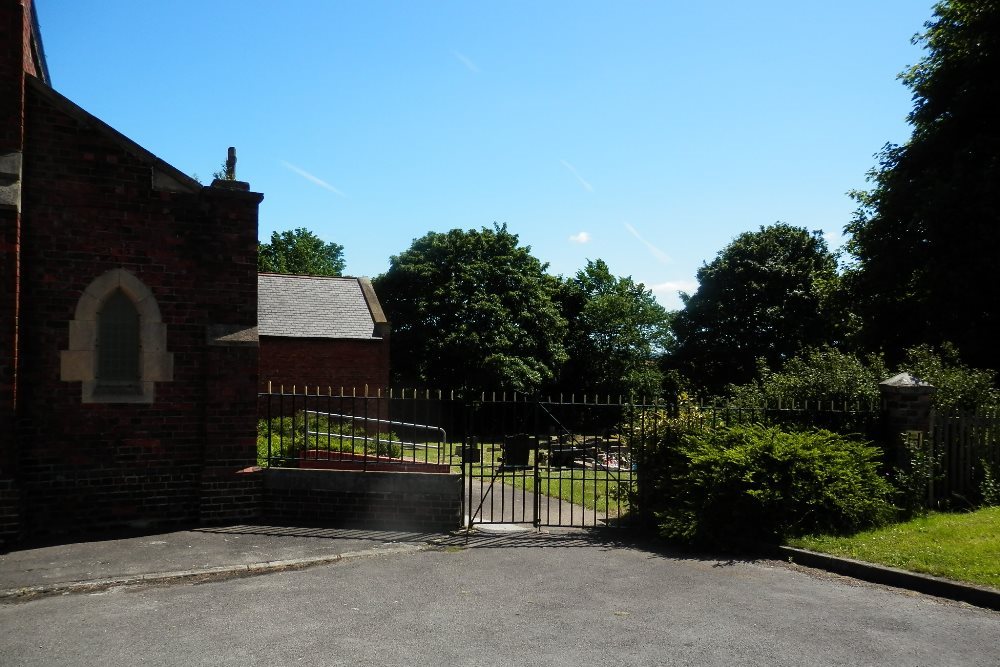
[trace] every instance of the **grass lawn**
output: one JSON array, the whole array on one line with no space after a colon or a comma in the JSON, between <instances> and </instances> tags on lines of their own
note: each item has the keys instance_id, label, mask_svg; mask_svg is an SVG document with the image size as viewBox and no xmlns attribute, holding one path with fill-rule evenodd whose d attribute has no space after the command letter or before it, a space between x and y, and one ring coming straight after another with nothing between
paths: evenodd
<instances>
[{"instance_id":1,"label":"grass lawn","mask_svg":"<svg viewBox=\"0 0 1000 667\"><path fill-rule=\"evenodd\" d=\"M542 465L539 486L542 494L601 512L610 517L625 515L629 509L628 491L632 477L628 471L612 472L590 468L548 468ZM493 444L483 444L481 450L484 464L472 464L471 473L474 479L484 478L487 483L499 466L499 459L502 455L501 446ZM516 488L523 488L530 492L536 492L534 472L534 451L528 457L528 467L498 475L497 481ZM453 465L452 472L461 472L461 466Z\"/></svg>"},{"instance_id":2,"label":"grass lawn","mask_svg":"<svg viewBox=\"0 0 1000 667\"><path fill-rule=\"evenodd\" d=\"M790 546L841 556L1000 589L1000 507L991 507L968 513L933 513L910 521L856 534L848 537L819 536L796 539L788 542Z\"/></svg>"},{"instance_id":3,"label":"grass lawn","mask_svg":"<svg viewBox=\"0 0 1000 667\"><path fill-rule=\"evenodd\" d=\"M538 484L542 494L594 510L613 518L627 513L629 506L627 493L619 490L627 488L627 473L621 476L621 482L616 474L601 470L575 468L558 470L543 470ZM536 486L533 470L529 469L522 473L507 474L502 477L503 483L535 493ZM486 471L487 481L491 473Z\"/></svg>"}]
</instances>

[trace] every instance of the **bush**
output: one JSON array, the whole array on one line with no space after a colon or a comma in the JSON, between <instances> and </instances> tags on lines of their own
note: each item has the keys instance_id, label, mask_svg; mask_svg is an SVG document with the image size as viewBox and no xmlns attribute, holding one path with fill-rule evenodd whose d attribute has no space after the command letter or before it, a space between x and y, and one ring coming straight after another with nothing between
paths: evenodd
<instances>
[{"instance_id":1,"label":"bush","mask_svg":"<svg viewBox=\"0 0 1000 667\"><path fill-rule=\"evenodd\" d=\"M658 474L666 476L652 482L660 492L658 518L662 536L690 544L724 547L754 541L778 542L788 537L817 533L846 533L881 524L893 518L894 509L889 500L894 490L878 473L878 449L827 431L787 432L758 425L722 428L703 433L667 433L660 454L665 464Z\"/></svg>"},{"instance_id":2,"label":"bush","mask_svg":"<svg viewBox=\"0 0 1000 667\"><path fill-rule=\"evenodd\" d=\"M778 371L771 371L761 359L758 368L758 380L744 385L729 385L726 392L728 397L737 403L752 404L766 403L774 404L781 400L786 405L800 404L804 402L843 405L868 405L877 403L879 399L878 383L890 376L880 356L873 356L863 359L855 355L841 352L831 347L810 348L786 361Z\"/></svg>"},{"instance_id":3,"label":"bush","mask_svg":"<svg viewBox=\"0 0 1000 667\"><path fill-rule=\"evenodd\" d=\"M934 405L939 412L952 413L959 410L975 410L994 409L1000 406L1000 391L996 384L997 372L991 369L980 369L972 368L962 363L957 348L948 343L943 343L938 350L926 344L907 350L907 359L902 369L935 386Z\"/></svg>"},{"instance_id":4,"label":"bush","mask_svg":"<svg viewBox=\"0 0 1000 667\"><path fill-rule=\"evenodd\" d=\"M939 472L943 461L943 452L933 452L930 439L924 437L919 433L910 432L903 434L903 444L906 454L905 462L901 465L896 466L892 472L893 482L896 489L896 502L901 514L901 518L908 520L914 516L926 514L931 507L931 499L929 495L931 484L939 482L942 476Z\"/></svg>"},{"instance_id":5,"label":"bush","mask_svg":"<svg viewBox=\"0 0 1000 667\"><path fill-rule=\"evenodd\" d=\"M1000 465L992 464L983 458L980 462L983 476L980 485L980 493L982 497L982 503L986 506L1000 506Z\"/></svg>"}]
</instances>

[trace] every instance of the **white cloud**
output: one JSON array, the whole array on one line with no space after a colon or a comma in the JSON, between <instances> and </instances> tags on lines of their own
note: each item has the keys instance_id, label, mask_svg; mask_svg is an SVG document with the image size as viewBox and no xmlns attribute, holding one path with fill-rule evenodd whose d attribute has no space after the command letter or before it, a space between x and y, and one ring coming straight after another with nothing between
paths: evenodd
<instances>
[{"instance_id":1,"label":"white cloud","mask_svg":"<svg viewBox=\"0 0 1000 667\"><path fill-rule=\"evenodd\" d=\"M581 177L574 166L565 160L560 160L561 164L568 170L571 172L581 185L583 187L588 191L592 192L593 188L591 184L582 177Z\"/></svg>"},{"instance_id":2,"label":"white cloud","mask_svg":"<svg viewBox=\"0 0 1000 667\"><path fill-rule=\"evenodd\" d=\"M572 242L580 244L584 244L588 243L591 239L591 235L585 231L580 232L570 236L569 239Z\"/></svg>"},{"instance_id":3,"label":"white cloud","mask_svg":"<svg viewBox=\"0 0 1000 667\"><path fill-rule=\"evenodd\" d=\"M624 223L624 225L628 231L648 249L653 256L663 263L668 263L672 261L669 255L642 237L634 227L628 223Z\"/></svg>"},{"instance_id":4,"label":"white cloud","mask_svg":"<svg viewBox=\"0 0 1000 667\"><path fill-rule=\"evenodd\" d=\"M677 281L668 281L649 286L649 289L656 294L670 294L682 291L689 294L697 290L698 282L694 280L679 280Z\"/></svg>"},{"instance_id":5,"label":"white cloud","mask_svg":"<svg viewBox=\"0 0 1000 667\"><path fill-rule=\"evenodd\" d=\"M647 286L653 293L664 307L670 310L680 309L684 306L680 299L679 292L684 292L690 295L697 290L698 285L697 281L691 280L679 280L675 281L668 281Z\"/></svg>"},{"instance_id":6,"label":"white cloud","mask_svg":"<svg viewBox=\"0 0 1000 667\"><path fill-rule=\"evenodd\" d=\"M830 231L831 232L826 232L822 235L831 250L835 250L845 242L846 238L840 232Z\"/></svg>"},{"instance_id":7,"label":"white cloud","mask_svg":"<svg viewBox=\"0 0 1000 667\"><path fill-rule=\"evenodd\" d=\"M455 58L460 62L471 72L476 73L481 72L477 65L469 58L465 55L460 52L456 51L452 51Z\"/></svg>"},{"instance_id":8,"label":"white cloud","mask_svg":"<svg viewBox=\"0 0 1000 667\"><path fill-rule=\"evenodd\" d=\"M346 195L340 190L331 184L296 166L281 159L280 163L289 170L301 176L307 180L342 197L346 197Z\"/></svg>"}]
</instances>

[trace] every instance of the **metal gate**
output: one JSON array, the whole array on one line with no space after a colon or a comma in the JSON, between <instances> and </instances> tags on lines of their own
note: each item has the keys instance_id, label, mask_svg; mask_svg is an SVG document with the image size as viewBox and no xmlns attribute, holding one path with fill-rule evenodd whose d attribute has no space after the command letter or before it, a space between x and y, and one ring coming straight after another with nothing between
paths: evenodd
<instances>
[{"instance_id":1,"label":"metal gate","mask_svg":"<svg viewBox=\"0 0 1000 667\"><path fill-rule=\"evenodd\" d=\"M656 428L666 406L616 402L589 395L541 399L518 394L480 394L474 397L423 390L361 392L316 388L293 389L259 394L258 464L269 467L462 474L462 510L467 526L492 523L574 527L616 525L638 520L638 509L648 507L642 497L643 442L656 439Z\"/></svg>"},{"instance_id":2,"label":"metal gate","mask_svg":"<svg viewBox=\"0 0 1000 667\"><path fill-rule=\"evenodd\" d=\"M543 400L516 395L510 396L493 394L467 406L467 428L461 454L465 497L463 503L468 528L478 524L529 524L536 527L549 526L580 527L618 525L635 518L630 512L641 490L638 477L641 441L647 413L642 406L576 397Z\"/></svg>"}]
</instances>

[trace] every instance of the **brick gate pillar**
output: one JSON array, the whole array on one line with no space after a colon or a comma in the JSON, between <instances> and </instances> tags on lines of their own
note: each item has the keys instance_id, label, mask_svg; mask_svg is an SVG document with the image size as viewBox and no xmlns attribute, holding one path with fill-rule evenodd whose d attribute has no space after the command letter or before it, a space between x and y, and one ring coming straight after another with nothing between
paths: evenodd
<instances>
[{"instance_id":1,"label":"brick gate pillar","mask_svg":"<svg viewBox=\"0 0 1000 667\"><path fill-rule=\"evenodd\" d=\"M205 297L213 306L213 316L220 318L207 326L205 354L205 440L201 487L200 520L206 524L248 520L258 516L262 481L257 469L257 393L259 370L257 318L257 231L258 207L264 195L249 191L249 184L242 181L216 179L211 186L203 189L203 202L211 207L220 227L212 245L205 245L203 260L212 264L215 272L206 279ZM230 147L227 169L234 168L235 149Z\"/></svg>"},{"instance_id":2,"label":"brick gate pillar","mask_svg":"<svg viewBox=\"0 0 1000 667\"><path fill-rule=\"evenodd\" d=\"M880 383L881 406L885 438L885 447L888 461L895 461L905 453L902 444L903 435L909 432L929 433L932 425L933 407L933 397L937 390L933 385L918 378L907 372L903 372Z\"/></svg>"}]
</instances>

